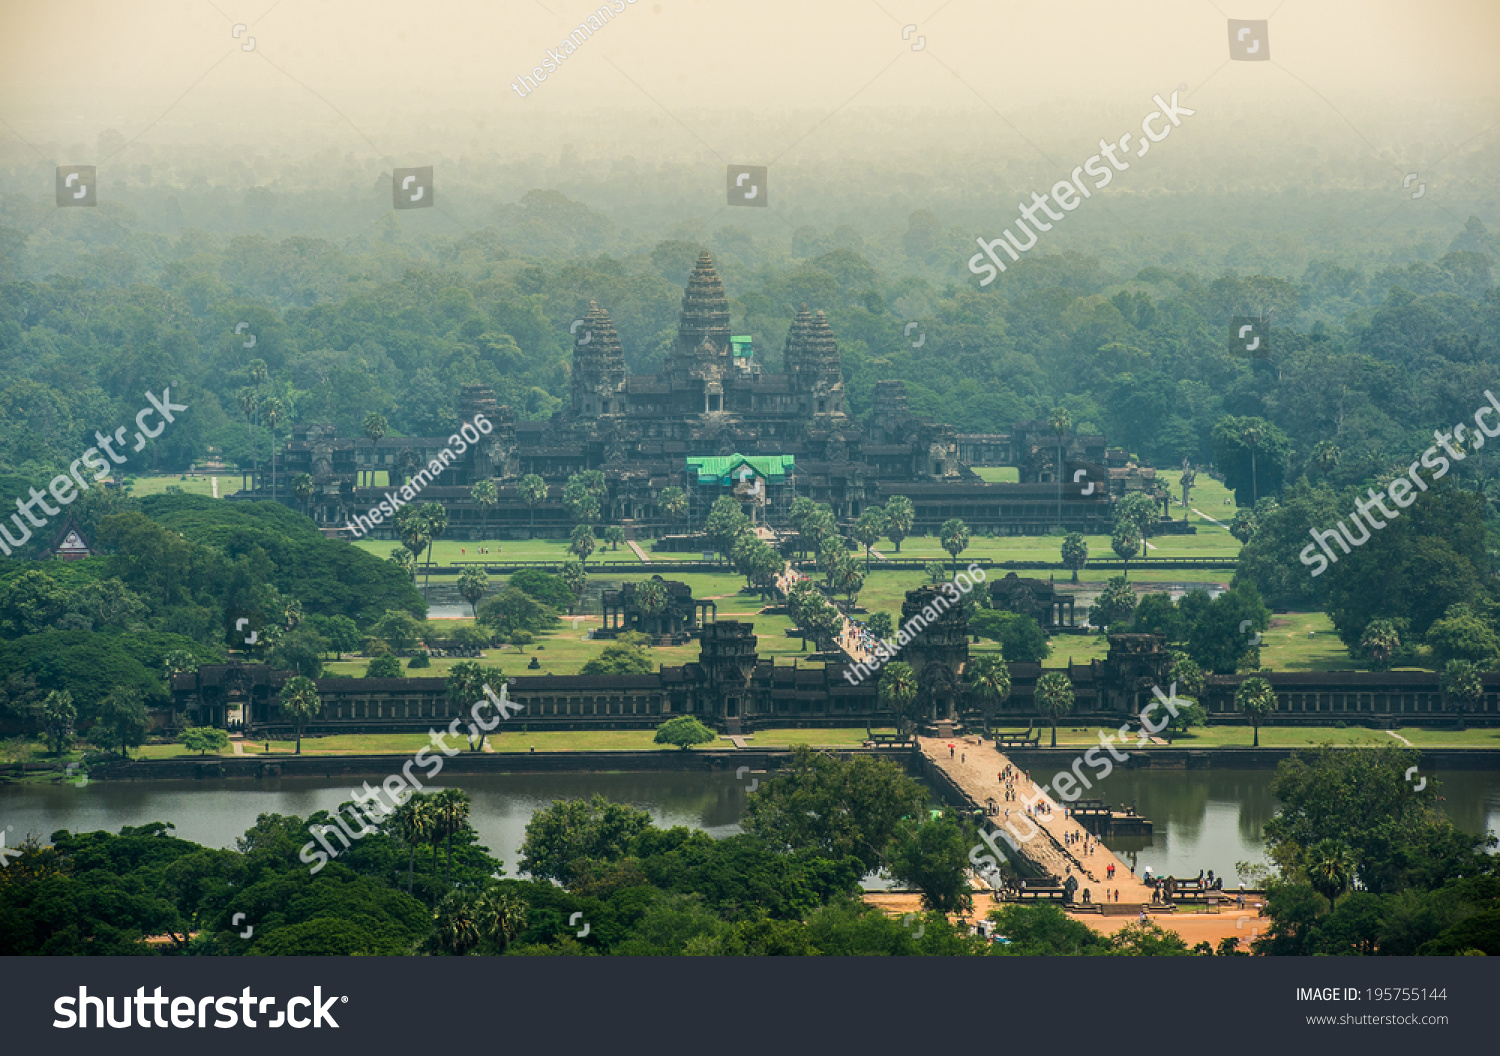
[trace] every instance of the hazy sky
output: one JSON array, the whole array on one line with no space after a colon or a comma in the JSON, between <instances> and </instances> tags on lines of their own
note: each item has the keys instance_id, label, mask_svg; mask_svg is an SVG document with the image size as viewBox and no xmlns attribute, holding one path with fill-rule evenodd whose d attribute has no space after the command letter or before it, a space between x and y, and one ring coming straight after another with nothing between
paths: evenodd
<instances>
[{"instance_id":1,"label":"hazy sky","mask_svg":"<svg viewBox=\"0 0 1500 1056\"><path fill-rule=\"evenodd\" d=\"M157 118L156 135L172 138L216 123L230 136L237 125L297 115L310 120L335 119L335 106L359 126L402 127L402 136L420 139L424 112L460 110L489 126L542 111L634 109L664 117L708 107L754 111L889 107L1018 110L1040 103L1137 101L1182 82L1242 105L1289 95L1311 105L1317 91L1340 110L1386 100L1440 109L1496 94L1500 4L1490 0L1189 0L1022 2L990 0L637 0L576 52L530 98L520 99L508 86L600 5L576 0L255 0L77 0L59 5L7 0L0 4L0 117L29 138L67 135L75 121L96 129L113 125L131 138ZM1227 20L1270 17L1270 62L1228 62Z\"/></svg>"}]
</instances>

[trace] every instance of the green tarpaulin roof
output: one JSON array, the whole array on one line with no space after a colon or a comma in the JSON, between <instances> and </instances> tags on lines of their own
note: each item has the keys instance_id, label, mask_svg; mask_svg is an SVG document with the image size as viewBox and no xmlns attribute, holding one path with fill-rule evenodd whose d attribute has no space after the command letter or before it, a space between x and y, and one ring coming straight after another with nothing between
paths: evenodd
<instances>
[{"instance_id":1,"label":"green tarpaulin roof","mask_svg":"<svg viewBox=\"0 0 1500 1056\"><path fill-rule=\"evenodd\" d=\"M791 472L794 465L794 455L766 455L744 456L737 453L729 456L687 456L686 461L688 470L695 475L697 484L731 485L739 480L742 467L749 466L756 476L765 478L773 483L781 483Z\"/></svg>"}]
</instances>

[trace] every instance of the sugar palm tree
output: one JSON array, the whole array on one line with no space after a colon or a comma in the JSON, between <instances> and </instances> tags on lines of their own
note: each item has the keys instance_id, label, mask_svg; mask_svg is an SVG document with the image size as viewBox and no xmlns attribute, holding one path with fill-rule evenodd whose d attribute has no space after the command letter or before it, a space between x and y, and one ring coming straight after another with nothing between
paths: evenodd
<instances>
[{"instance_id":1,"label":"sugar palm tree","mask_svg":"<svg viewBox=\"0 0 1500 1056\"><path fill-rule=\"evenodd\" d=\"M476 899L470 891L453 891L443 898L434 912L434 936L440 948L452 956L466 956L479 945L483 937Z\"/></svg>"},{"instance_id":2,"label":"sugar palm tree","mask_svg":"<svg viewBox=\"0 0 1500 1056\"><path fill-rule=\"evenodd\" d=\"M393 547L387 560L400 568L405 575L414 580L416 565L414 556L405 545Z\"/></svg>"},{"instance_id":3,"label":"sugar palm tree","mask_svg":"<svg viewBox=\"0 0 1500 1056\"><path fill-rule=\"evenodd\" d=\"M487 537L487 525L488 511L499 503L498 488L492 479L487 479L476 482L470 489L470 497L482 509L481 526L481 535Z\"/></svg>"},{"instance_id":4,"label":"sugar palm tree","mask_svg":"<svg viewBox=\"0 0 1500 1056\"><path fill-rule=\"evenodd\" d=\"M1349 886L1355 877L1356 865L1353 853L1347 845L1338 839L1323 839L1310 850L1305 867L1311 886L1329 899L1331 910L1336 904L1336 900Z\"/></svg>"},{"instance_id":5,"label":"sugar palm tree","mask_svg":"<svg viewBox=\"0 0 1500 1056\"><path fill-rule=\"evenodd\" d=\"M247 423L247 429L252 460L252 467L250 481L253 489L258 469L258 444L256 440L256 428L260 403L257 392L247 387L239 394L239 407Z\"/></svg>"},{"instance_id":6,"label":"sugar palm tree","mask_svg":"<svg viewBox=\"0 0 1500 1056\"><path fill-rule=\"evenodd\" d=\"M1257 454L1258 446L1265 438L1265 431L1262 425L1254 420L1243 427L1240 434L1241 441L1250 448L1252 459L1252 509L1258 504L1258 483Z\"/></svg>"},{"instance_id":7,"label":"sugar palm tree","mask_svg":"<svg viewBox=\"0 0 1500 1056\"><path fill-rule=\"evenodd\" d=\"M1066 475L1064 464L1062 439L1072 425L1070 413L1064 408L1058 407L1051 412L1047 422L1057 439L1057 455L1055 469L1057 479L1058 509L1058 525L1062 524L1062 508L1063 482Z\"/></svg>"},{"instance_id":8,"label":"sugar palm tree","mask_svg":"<svg viewBox=\"0 0 1500 1056\"><path fill-rule=\"evenodd\" d=\"M430 796L423 793L415 793L395 810L392 827L394 835L407 845L409 853L408 872L408 893L412 893L414 876L414 860L418 846L430 843L436 823L432 813Z\"/></svg>"},{"instance_id":9,"label":"sugar palm tree","mask_svg":"<svg viewBox=\"0 0 1500 1056\"><path fill-rule=\"evenodd\" d=\"M518 495L528 508L530 512L530 526L529 535L534 538L535 530L535 508L546 500L548 491L547 483L541 476L534 474L527 474L521 478L517 486Z\"/></svg>"},{"instance_id":10,"label":"sugar palm tree","mask_svg":"<svg viewBox=\"0 0 1500 1056\"><path fill-rule=\"evenodd\" d=\"M1341 459L1341 452L1338 446L1331 440L1320 441L1314 448L1310 460L1310 464L1325 480L1339 464Z\"/></svg>"},{"instance_id":11,"label":"sugar palm tree","mask_svg":"<svg viewBox=\"0 0 1500 1056\"><path fill-rule=\"evenodd\" d=\"M981 702L984 734L989 734L992 709L1010 695L1011 681L1009 667L1002 654L990 654L971 659L966 666L965 672L968 682Z\"/></svg>"},{"instance_id":12,"label":"sugar palm tree","mask_svg":"<svg viewBox=\"0 0 1500 1056\"><path fill-rule=\"evenodd\" d=\"M463 831L467 824L470 811L470 796L461 789L449 788L435 793L432 800L432 806L438 833L446 840L446 882L451 888L452 852L452 839L455 834Z\"/></svg>"},{"instance_id":13,"label":"sugar palm tree","mask_svg":"<svg viewBox=\"0 0 1500 1056\"><path fill-rule=\"evenodd\" d=\"M280 691L279 698L282 713L292 721L296 730L296 754L300 754L301 741L304 727L309 720L317 716L322 709L322 703L318 695L315 684L311 679L301 676L297 676L288 680Z\"/></svg>"},{"instance_id":14,"label":"sugar palm tree","mask_svg":"<svg viewBox=\"0 0 1500 1056\"><path fill-rule=\"evenodd\" d=\"M404 505L397 513L395 519L396 532L406 550L410 553L412 560L412 577L415 582L416 561L429 546L433 538L430 527L419 509Z\"/></svg>"},{"instance_id":15,"label":"sugar palm tree","mask_svg":"<svg viewBox=\"0 0 1500 1056\"><path fill-rule=\"evenodd\" d=\"M664 514L672 521L678 521L685 517L688 511L689 504L687 495L682 488L674 486L665 488L658 494L657 503Z\"/></svg>"},{"instance_id":16,"label":"sugar palm tree","mask_svg":"<svg viewBox=\"0 0 1500 1056\"><path fill-rule=\"evenodd\" d=\"M1124 573L1128 578L1128 561L1139 552L1141 545L1141 537L1133 526L1121 525L1112 538L1111 544L1113 551L1124 561Z\"/></svg>"},{"instance_id":17,"label":"sugar palm tree","mask_svg":"<svg viewBox=\"0 0 1500 1056\"><path fill-rule=\"evenodd\" d=\"M949 552L953 559L953 574L957 576L957 556L968 546L971 536L970 528L960 519L952 518L942 524L940 531L940 544L945 551Z\"/></svg>"},{"instance_id":18,"label":"sugar palm tree","mask_svg":"<svg viewBox=\"0 0 1500 1056\"><path fill-rule=\"evenodd\" d=\"M1050 720L1051 728L1051 747L1057 747L1056 734L1057 722L1060 717L1072 711L1074 704L1074 691L1068 675L1061 671L1053 671L1042 675L1037 681L1034 692L1036 706L1039 712Z\"/></svg>"},{"instance_id":19,"label":"sugar palm tree","mask_svg":"<svg viewBox=\"0 0 1500 1056\"><path fill-rule=\"evenodd\" d=\"M474 916L480 935L492 942L503 952L526 925L526 903L495 886L491 886L479 893L474 902Z\"/></svg>"},{"instance_id":20,"label":"sugar palm tree","mask_svg":"<svg viewBox=\"0 0 1500 1056\"><path fill-rule=\"evenodd\" d=\"M286 409L281 400L275 397L269 397L261 406L270 431L271 451L272 500L276 499L277 491L276 452L276 428L286 416Z\"/></svg>"},{"instance_id":21,"label":"sugar palm tree","mask_svg":"<svg viewBox=\"0 0 1500 1056\"><path fill-rule=\"evenodd\" d=\"M457 584L458 591L463 598L471 604L471 613L477 620L477 601L483 599L488 590L488 577L484 571L471 569L465 571L459 576Z\"/></svg>"},{"instance_id":22,"label":"sugar palm tree","mask_svg":"<svg viewBox=\"0 0 1500 1056\"><path fill-rule=\"evenodd\" d=\"M908 736L915 728L914 716L910 714L911 707L917 698L919 688L913 668L903 661L896 661L887 665L879 682L878 693L881 703L894 713L898 728Z\"/></svg>"},{"instance_id":23,"label":"sugar palm tree","mask_svg":"<svg viewBox=\"0 0 1500 1056\"><path fill-rule=\"evenodd\" d=\"M426 571L424 577L424 592L430 584L430 572L435 542L448 527L449 521L447 510L440 502L428 502L422 504L419 512L428 529L429 539L427 554Z\"/></svg>"},{"instance_id":24,"label":"sugar palm tree","mask_svg":"<svg viewBox=\"0 0 1500 1056\"><path fill-rule=\"evenodd\" d=\"M579 524L573 528L570 538L569 550L579 558L580 562L586 563L589 556L595 550L596 542L592 528L586 524Z\"/></svg>"},{"instance_id":25,"label":"sugar palm tree","mask_svg":"<svg viewBox=\"0 0 1500 1056\"><path fill-rule=\"evenodd\" d=\"M292 482L291 488L294 495L302 505L304 513L311 517L310 506L310 501L316 490L313 478L305 472L296 474Z\"/></svg>"},{"instance_id":26,"label":"sugar palm tree","mask_svg":"<svg viewBox=\"0 0 1500 1056\"><path fill-rule=\"evenodd\" d=\"M887 537L891 539L897 554L900 553L902 540L910 534L915 524L915 510L910 498L903 496L894 496L887 503L885 509L885 529Z\"/></svg>"},{"instance_id":27,"label":"sugar palm tree","mask_svg":"<svg viewBox=\"0 0 1500 1056\"><path fill-rule=\"evenodd\" d=\"M1259 677L1246 678L1240 685L1235 696L1237 708L1250 717L1254 730L1254 747L1258 747L1258 731L1261 721L1275 710L1276 701L1273 689L1267 680Z\"/></svg>"},{"instance_id":28,"label":"sugar palm tree","mask_svg":"<svg viewBox=\"0 0 1500 1056\"><path fill-rule=\"evenodd\" d=\"M1060 556L1064 567L1071 570L1073 583L1079 583L1078 572L1086 566L1088 558L1088 546L1082 534L1077 532L1071 532L1066 535L1061 545Z\"/></svg>"},{"instance_id":29,"label":"sugar palm tree","mask_svg":"<svg viewBox=\"0 0 1500 1056\"><path fill-rule=\"evenodd\" d=\"M369 412L362 419L362 429L364 436L372 442L370 468L367 472L367 486L373 487L375 483L374 478L378 442L387 434L388 424L384 416L376 412Z\"/></svg>"}]
</instances>

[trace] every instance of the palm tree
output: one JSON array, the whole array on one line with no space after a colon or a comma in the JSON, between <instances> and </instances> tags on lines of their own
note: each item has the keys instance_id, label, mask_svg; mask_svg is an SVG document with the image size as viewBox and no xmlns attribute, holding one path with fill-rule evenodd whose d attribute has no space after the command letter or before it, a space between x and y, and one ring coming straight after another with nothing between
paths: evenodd
<instances>
[{"instance_id":1,"label":"palm tree","mask_svg":"<svg viewBox=\"0 0 1500 1056\"><path fill-rule=\"evenodd\" d=\"M1002 654L991 654L977 657L968 662L965 673L971 686L981 701L984 734L989 735L992 708L1009 696L1011 689L1011 681L1009 667Z\"/></svg>"},{"instance_id":2,"label":"palm tree","mask_svg":"<svg viewBox=\"0 0 1500 1056\"><path fill-rule=\"evenodd\" d=\"M885 506L886 536L892 540L896 553L900 553L902 540L910 534L915 522L915 509L909 497L897 495L891 498Z\"/></svg>"},{"instance_id":3,"label":"palm tree","mask_svg":"<svg viewBox=\"0 0 1500 1056\"><path fill-rule=\"evenodd\" d=\"M302 505L304 513L311 518L310 501L316 490L313 478L305 472L297 474L294 478L291 486L293 494Z\"/></svg>"},{"instance_id":4,"label":"palm tree","mask_svg":"<svg viewBox=\"0 0 1500 1056\"><path fill-rule=\"evenodd\" d=\"M1276 705L1275 693L1268 681L1259 677L1252 677L1244 680L1236 692L1236 704L1239 710L1250 717L1254 730L1254 747L1258 747L1258 731L1260 723L1264 718L1274 712Z\"/></svg>"},{"instance_id":5,"label":"palm tree","mask_svg":"<svg viewBox=\"0 0 1500 1056\"><path fill-rule=\"evenodd\" d=\"M1399 632L1394 622L1388 619L1376 619L1369 622L1362 635L1358 646L1370 663L1372 670L1379 671L1389 670L1395 653L1401 648Z\"/></svg>"},{"instance_id":6,"label":"palm tree","mask_svg":"<svg viewBox=\"0 0 1500 1056\"><path fill-rule=\"evenodd\" d=\"M910 735L916 725L909 710L917 698L918 686L914 671L910 665L902 661L894 661L886 666L879 683L878 694L880 702L894 713L898 728L905 734Z\"/></svg>"},{"instance_id":7,"label":"palm tree","mask_svg":"<svg viewBox=\"0 0 1500 1056\"><path fill-rule=\"evenodd\" d=\"M430 539L427 551L426 571L424 577L424 592L430 584L430 571L435 541L443 534L449 523L448 515L445 507L440 502L426 502L420 508L420 514L428 529Z\"/></svg>"},{"instance_id":8,"label":"palm tree","mask_svg":"<svg viewBox=\"0 0 1500 1056\"><path fill-rule=\"evenodd\" d=\"M579 558L580 562L585 563L596 546L596 541L591 527L586 524L578 524L572 531L570 538L569 550Z\"/></svg>"},{"instance_id":9,"label":"palm tree","mask_svg":"<svg viewBox=\"0 0 1500 1056\"><path fill-rule=\"evenodd\" d=\"M398 537L412 558L412 577L415 582L416 562L432 541L432 534L429 526L419 509L404 505L396 514L395 524Z\"/></svg>"},{"instance_id":10,"label":"palm tree","mask_svg":"<svg viewBox=\"0 0 1500 1056\"><path fill-rule=\"evenodd\" d=\"M1310 460L1311 465L1325 480L1339 464L1341 459L1341 451L1333 440L1325 440L1320 442L1314 447Z\"/></svg>"},{"instance_id":11,"label":"palm tree","mask_svg":"<svg viewBox=\"0 0 1500 1056\"><path fill-rule=\"evenodd\" d=\"M526 903L492 885L480 893L474 902L474 915L481 936L491 941L503 952L526 925Z\"/></svg>"},{"instance_id":12,"label":"palm tree","mask_svg":"<svg viewBox=\"0 0 1500 1056\"><path fill-rule=\"evenodd\" d=\"M452 956L465 956L478 946L482 939L482 927L479 919L477 901L471 892L453 891L443 898L434 912L434 934L439 947Z\"/></svg>"},{"instance_id":13,"label":"palm tree","mask_svg":"<svg viewBox=\"0 0 1500 1056\"><path fill-rule=\"evenodd\" d=\"M543 478L535 474L526 474L519 482L517 488L518 494L530 511L530 525L529 536L534 538L535 530L535 508L547 499L548 487Z\"/></svg>"},{"instance_id":14,"label":"palm tree","mask_svg":"<svg viewBox=\"0 0 1500 1056\"><path fill-rule=\"evenodd\" d=\"M1124 563L1124 573L1128 578L1128 561L1138 553L1141 545L1141 537L1133 526L1122 525L1116 532L1112 539L1112 548Z\"/></svg>"},{"instance_id":15,"label":"palm tree","mask_svg":"<svg viewBox=\"0 0 1500 1056\"><path fill-rule=\"evenodd\" d=\"M581 561L571 561L564 564L560 572L561 577L575 599L572 609L576 609L578 603L582 598L587 585L587 570Z\"/></svg>"},{"instance_id":16,"label":"palm tree","mask_svg":"<svg viewBox=\"0 0 1500 1056\"><path fill-rule=\"evenodd\" d=\"M460 595L471 604L471 613L477 620L477 601L484 597L488 589L488 577L484 571L470 569L460 574L457 584Z\"/></svg>"},{"instance_id":17,"label":"palm tree","mask_svg":"<svg viewBox=\"0 0 1500 1056\"><path fill-rule=\"evenodd\" d=\"M363 416L362 429L364 434L372 443L371 459L366 484L371 487L375 486L374 477L378 442L387 434L388 424L383 415L372 411Z\"/></svg>"},{"instance_id":18,"label":"palm tree","mask_svg":"<svg viewBox=\"0 0 1500 1056\"><path fill-rule=\"evenodd\" d=\"M1241 429L1240 440L1250 448L1252 459L1252 509L1258 504L1258 485L1257 454L1258 445L1265 439L1265 431L1262 425L1257 421L1251 421Z\"/></svg>"},{"instance_id":19,"label":"palm tree","mask_svg":"<svg viewBox=\"0 0 1500 1056\"><path fill-rule=\"evenodd\" d=\"M270 430L271 452L272 499L276 499L277 491L276 458L276 428L286 416L286 409L281 400L275 397L270 397L262 404L267 424Z\"/></svg>"},{"instance_id":20,"label":"palm tree","mask_svg":"<svg viewBox=\"0 0 1500 1056\"><path fill-rule=\"evenodd\" d=\"M393 547L388 558L389 562L401 569L403 573L414 580L416 565L414 556L405 545Z\"/></svg>"},{"instance_id":21,"label":"palm tree","mask_svg":"<svg viewBox=\"0 0 1500 1056\"><path fill-rule=\"evenodd\" d=\"M879 505L866 507L859 517L853 531L854 537L865 547L866 570L870 569L871 557L871 548L887 529L885 511Z\"/></svg>"},{"instance_id":22,"label":"palm tree","mask_svg":"<svg viewBox=\"0 0 1500 1056\"><path fill-rule=\"evenodd\" d=\"M1352 850L1341 841L1334 839L1324 839L1310 850L1305 868L1311 885L1320 893L1329 899L1331 910L1336 904L1336 900L1349 886L1355 876L1356 864Z\"/></svg>"},{"instance_id":23,"label":"palm tree","mask_svg":"<svg viewBox=\"0 0 1500 1056\"><path fill-rule=\"evenodd\" d=\"M1074 691L1068 675L1061 671L1053 671L1044 674L1039 678L1035 686L1034 695L1037 708L1040 713L1049 718L1052 730L1050 747L1057 747L1056 737L1057 719L1073 710L1074 703Z\"/></svg>"},{"instance_id":24,"label":"palm tree","mask_svg":"<svg viewBox=\"0 0 1500 1056\"><path fill-rule=\"evenodd\" d=\"M953 571L955 578L957 574L957 556L968 546L971 536L970 530L962 520L957 518L952 518L942 524L940 531L940 546L953 557Z\"/></svg>"},{"instance_id":25,"label":"palm tree","mask_svg":"<svg viewBox=\"0 0 1500 1056\"><path fill-rule=\"evenodd\" d=\"M686 516L689 506L688 497L681 487L665 487L658 496L657 503L664 514L671 520L675 522Z\"/></svg>"},{"instance_id":26,"label":"palm tree","mask_svg":"<svg viewBox=\"0 0 1500 1056\"><path fill-rule=\"evenodd\" d=\"M1061 560L1065 567L1071 570L1073 583L1079 583L1078 572L1087 566L1088 554L1088 546L1082 534L1077 532L1071 532L1066 535L1061 545Z\"/></svg>"},{"instance_id":27,"label":"palm tree","mask_svg":"<svg viewBox=\"0 0 1500 1056\"><path fill-rule=\"evenodd\" d=\"M322 709L322 703L317 693L316 685L311 679L301 676L295 676L287 681L280 691L279 698L282 713L293 721L296 729L296 754L300 754L302 734L307 721L317 716Z\"/></svg>"},{"instance_id":28,"label":"palm tree","mask_svg":"<svg viewBox=\"0 0 1500 1056\"><path fill-rule=\"evenodd\" d=\"M455 833L462 832L467 825L470 809L470 796L461 789L449 788L437 792L433 797L433 810L438 832L446 841L446 881L451 887L452 839Z\"/></svg>"},{"instance_id":29,"label":"palm tree","mask_svg":"<svg viewBox=\"0 0 1500 1056\"><path fill-rule=\"evenodd\" d=\"M1478 703L1483 694L1480 666L1472 661L1456 659L1447 662L1440 676L1440 689L1447 700L1459 714L1461 723L1466 726L1466 714Z\"/></svg>"},{"instance_id":30,"label":"palm tree","mask_svg":"<svg viewBox=\"0 0 1500 1056\"><path fill-rule=\"evenodd\" d=\"M498 489L493 480L486 479L477 482L470 488L470 498L483 509L481 524L481 535L486 535L488 511L499 503Z\"/></svg>"},{"instance_id":31,"label":"palm tree","mask_svg":"<svg viewBox=\"0 0 1500 1056\"><path fill-rule=\"evenodd\" d=\"M239 398L239 407L246 420L252 461L251 486L252 488L258 471L258 445L256 441L256 425L258 421L258 413L260 405L259 397L254 390L247 388L241 391ZM242 489L245 484L242 478Z\"/></svg>"},{"instance_id":32,"label":"palm tree","mask_svg":"<svg viewBox=\"0 0 1500 1056\"><path fill-rule=\"evenodd\" d=\"M1050 412L1048 424L1057 437L1057 458L1055 468L1058 487L1058 524L1062 524L1062 505L1063 483L1066 473L1064 464L1062 439L1071 427L1071 416L1066 409L1059 407Z\"/></svg>"},{"instance_id":33,"label":"palm tree","mask_svg":"<svg viewBox=\"0 0 1500 1056\"><path fill-rule=\"evenodd\" d=\"M415 854L418 846L431 842L435 823L431 807L431 797L424 793L414 793L406 802L397 807L393 819L393 833L409 848L408 879L408 893L412 893L413 887Z\"/></svg>"}]
</instances>

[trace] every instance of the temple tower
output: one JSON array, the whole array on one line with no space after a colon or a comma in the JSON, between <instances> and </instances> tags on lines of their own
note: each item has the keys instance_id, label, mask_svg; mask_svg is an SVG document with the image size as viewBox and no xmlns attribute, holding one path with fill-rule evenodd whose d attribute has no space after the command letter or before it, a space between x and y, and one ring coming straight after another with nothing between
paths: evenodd
<instances>
[{"instance_id":1,"label":"temple tower","mask_svg":"<svg viewBox=\"0 0 1500 1056\"><path fill-rule=\"evenodd\" d=\"M843 377L837 343L822 311L812 314L803 304L789 330L784 357L785 370L791 379L791 387L797 398L799 412L810 417L821 416L844 417Z\"/></svg>"},{"instance_id":2,"label":"temple tower","mask_svg":"<svg viewBox=\"0 0 1500 1056\"><path fill-rule=\"evenodd\" d=\"M571 410L575 417L593 418L605 415L622 414L626 411L625 400L626 369L620 340L606 310L591 301L584 323L575 330L571 382Z\"/></svg>"}]
</instances>

